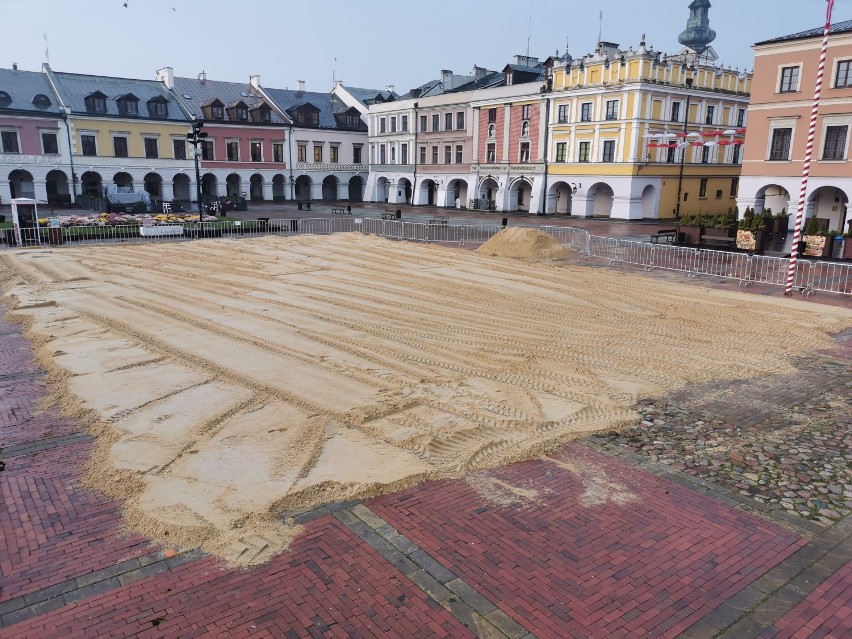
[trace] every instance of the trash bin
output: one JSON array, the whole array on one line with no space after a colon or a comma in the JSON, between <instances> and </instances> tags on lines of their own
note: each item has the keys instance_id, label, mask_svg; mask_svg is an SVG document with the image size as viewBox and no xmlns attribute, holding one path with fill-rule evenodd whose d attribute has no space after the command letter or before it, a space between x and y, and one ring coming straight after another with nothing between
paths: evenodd
<instances>
[{"instance_id":1,"label":"trash bin","mask_svg":"<svg viewBox=\"0 0 852 639\"><path fill-rule=\"evenodd\" d=\"M505 216L503 219L502 217L502 227L504 228L507 226L508 220Z\"/></svg>"},{"instance_id":2,"label":"trash bin","mask_svg":"<svg viewBox=\"0 0 852 639\"><path fill-rule=\"evenodd\" d=\"M347 210L347 214L351 214L352 209L351 205L347 205L346 210Z\"/></svg>"},{"instance_id":3,"label":"trash bin","mask_svg":"<svg viewBox=\"0 0 852 639\"><path fill-rule=\"evenodd\" d=\"M399 209L397 209L395 213L396 213L396 219L401 219L401 210Z\"/></svg>"},{"instance_id":4,"label":"trash bin","mask_svg":"<svg viewBox=\"0 0 852 639\"><path fill-rule=\"evenodd\" d=\"M48 230L48 241L51 246L57 246L62 244L63 240L62 229L59 227L49 227Z\"/></svg>"}]
</instances>

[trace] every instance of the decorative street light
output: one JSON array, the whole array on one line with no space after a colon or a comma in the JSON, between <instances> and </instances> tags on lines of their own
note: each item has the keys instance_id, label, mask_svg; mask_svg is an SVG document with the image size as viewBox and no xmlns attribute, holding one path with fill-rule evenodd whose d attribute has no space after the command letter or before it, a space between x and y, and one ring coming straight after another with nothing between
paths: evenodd
<instances>
[{"instance_id":1,"label":"decorative street light","mask_svg":"<svg viewBox=\"0 0 852 639\"><path fill-rule=\"evenodd\" d=\"M199 224L203 223L203 211L202 207L199 159L202 153L199 147L208 135L207 132L202 132L203 124L197 118L192 120L192 130L186 136L188 141L193 147L193 153L195 165L196 181L197 200L199 216Z\"/></svg>"}]
</instances>

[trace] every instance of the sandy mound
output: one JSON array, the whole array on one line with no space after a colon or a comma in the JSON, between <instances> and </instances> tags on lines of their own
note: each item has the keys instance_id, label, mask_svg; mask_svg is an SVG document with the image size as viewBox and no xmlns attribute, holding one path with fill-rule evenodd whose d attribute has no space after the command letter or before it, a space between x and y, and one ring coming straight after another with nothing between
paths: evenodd
<instances>
[{"instance_id":1,"label":"sandy mound","mask_svg":"<svg viewBox=\"0 0 852 639\"><path fill-rule=\"evenodd\" d=\"M509 227L499 232L477 249L477 252L493 256L536 260L565 258L571 254L572 250L559 244L553 236L541 230L533 228Z\"/></svg>"},{"instance_id":2,"label":"sandy mound","mask_svg":"<svg viewBox=\"0 0 852 639\"><path fill-rule=\"evenodd\" d=\"M236 564L260 563L283 549L298 531L276 521L279 514L343 499L368 497L432 478L447 478L542 454L581 434L633 424L635 398L675 390L689 383L790 372L789 357L831 344L826 333L852 324L849 311L688 287L609 270L503 261L465 251L344 234L331 236L9 251L0 257L0 275L13 316L27 324L56 403L89 425L99 441L86 475L88 484L124 501L128 525L162 543L204 548ZM519 249L511 255L552 255L558 247L549 235L532 229L509 229L487 245ZM533 492L472 477L478 491L499 503L535 503ZM590 492L614 491L589 475ZM786 339L766 340L766 326Z\"/></svg>"}]
</instances>

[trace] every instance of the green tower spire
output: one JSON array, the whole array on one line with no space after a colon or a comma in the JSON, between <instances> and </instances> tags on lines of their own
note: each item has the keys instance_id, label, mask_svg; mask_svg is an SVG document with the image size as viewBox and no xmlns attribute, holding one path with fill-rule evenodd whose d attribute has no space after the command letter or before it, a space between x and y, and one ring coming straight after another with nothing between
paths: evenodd
<instances>
[{"instance_id":1,"label":"green tower spire","mask_svg":"<svg viewBox=\"0 0 852 639\"><path fill-rule=\"evenodd\" d=\"M681 44L693 50L700 55L708 49L710 43L716 39L716 32L710 28L709 16L708 15L711 4L710 0L693 0L689 6L690 12L690 17L687 22L687 29L679 35L678 40Z\"/></svg>"}]
</instances>

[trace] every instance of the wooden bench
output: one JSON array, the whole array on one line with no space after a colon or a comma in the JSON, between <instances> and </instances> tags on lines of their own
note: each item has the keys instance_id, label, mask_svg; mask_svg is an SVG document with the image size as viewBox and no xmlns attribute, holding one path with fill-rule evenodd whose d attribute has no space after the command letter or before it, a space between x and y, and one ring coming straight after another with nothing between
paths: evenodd
<instances>
[{"instance_id":1,"label":"wooden bench","mask_svg":"<svg viewBox=\"0 0 852 639\"><path fill-rule=\"evenodd\" d=\"M381 219L384 220L390 220L397 219L396 217L396 213L392 212L384 212L382 213L381 214Z\"/></svg>"},{"instance_id":2,"label":"wooden bench","mask_svg":"<svg viewBox=\"0 0 852 639\"><path fill-rule=\"evenodd\" d=\"M676 240L677 234L677 229L660 229L659 231L651 235L651 244L657 244L661 241L666 242L670 244L674 244Z\"/></svg>"},{"instance_id":3,"label":"wooden bench","mask_svg":"<svg viewBox=\"0 0 852 639\"><path fill-rule=\"evenodd\" d=\"M333 215L334 214L341 215L346 214L346 209L341 207L332 207L331 211Z\"/></svg>"},{"instance_id":4,"label":"wooden bench","mask_svg":"<svg viewBox=\"0 0 852 639\"><path fill-rule=\"evenodd\" d=\"M428 220L428 225L442 225L446 226L449 221L449 217L443 216L436 216Z\"/></svg>"}]
</instances>

